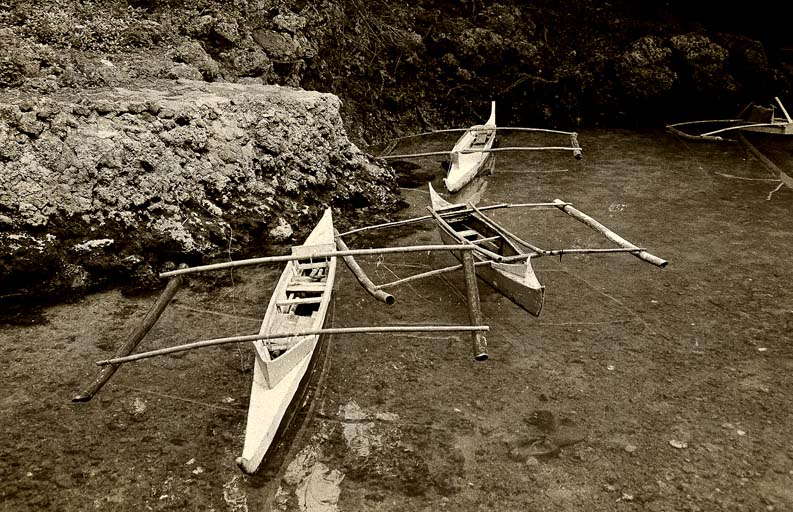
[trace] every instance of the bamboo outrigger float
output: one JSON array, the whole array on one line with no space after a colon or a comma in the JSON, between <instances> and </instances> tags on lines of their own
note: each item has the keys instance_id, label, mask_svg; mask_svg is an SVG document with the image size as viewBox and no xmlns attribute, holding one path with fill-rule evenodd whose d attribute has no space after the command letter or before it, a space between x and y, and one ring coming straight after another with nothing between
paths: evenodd
<instances>
[{"instance_id":1,"label":"bamboo outrigger float","mask_svg":"<svg viewBox=\"0 0 793 512\"><path fill-rule=\"evenodd\" d=\"M449 156L451 162L447 175L443 180L446 188L450 192L457 192L474 178L485 166L490 159L493 153L507 151L527 151L550 150L572 151L576 159L582 159L582 150L578 142L577 133L557 130L521 127L496 127L496 102L492 101L490 118L483 124L461 129L447 129L428 132L402 137L392 140L380 157L384 159L402 159L435 156ZM405 154L389 154L394 148L398 141L408 138L440 133L457 132L464 132L450 151L442 151ZM499 148L493 147L496 140L497 132L506 130L534 132L563 135L569 137L570 146L539 146L507 147Z\"/></svg>"},{"instance_id":2,"label":"bamboo outrigger float","mask_svg":"<svg viewBox=\"0 0 793 512\"><path fill-rule=\"evenodd\" d=\"M243 453L236 461L243 472L252 473L256 471L273 445L278 431L283 431L301 406L323 336L359 333L422 332L469 332L473 343L474 359L481 361L488 358L484 333L490 329L482 321L472 253L476 248L469 246L424 245L420 246L350 250L333 227L331 210L327 209L322 218L302 245L293 248L290 255L265 257L193 267L183 267L159 275L172 279L141 325L111 359L96 361L102 368L87 389L73 398L74 403L89 401L110 378L121 365L129 362L201 348L236 343L253 343L255 360ZM334 287L337 257L342 257L365 288L374 296L387 304L394 304L393 296L377 288L354 261L354 255L441 251L460 251L465 273L470 325L456 325L325 327L325 322ZM285 263L285 267L271 297L258 333L199 341L136 354L130 354L155 323L175 294L187 274L267 263Z\"/></svg>"},{"instance_id":3,"label":"bamboo outrigger float","mask_svg":"<svg viewBox=\"0 0 793 512\"><path fill-rule=\"evenodd\" d=\"M776 116L775 106L765 107L750 104L739 114L738 118L732 119L702 120L677 123L666 125L667 130L676 135L687 140L698 141L721 141L725 140L722 135L733 132L750 132L777 135L793 135L793 121L779 98L774 97L784 117ZM700 125L709 125L720 126L719 128L699 133L690 133L688 129Z\"/></svg>"}]
</instances>

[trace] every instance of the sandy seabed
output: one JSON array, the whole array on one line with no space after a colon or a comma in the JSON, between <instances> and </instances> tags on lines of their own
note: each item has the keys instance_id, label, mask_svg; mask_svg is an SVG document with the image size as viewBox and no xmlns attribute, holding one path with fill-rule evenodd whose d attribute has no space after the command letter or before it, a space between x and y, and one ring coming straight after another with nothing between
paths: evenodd
<instances>
[{"instance_id":1,"label":"sandy seabed","mask_svg":"<svg viewBox=\"0 0 793 512\"><path fill-rule=\"evenodd\" d=\"M88 404L69 403L97 369L92 362L112 355L156 298L127 298L113 290L49 308L34 325L0 327L0 350L4 359L0 411L0 510L439 510L517 510L780 511L793 509L793 452L790 435L793 376L793 267L788 263L793 249L793 193L738 144L691 144L663 132L599 131L582 131L583 161L561 154L500 153L479 204L565 199L639 246L670 262L663 270L625 254L538 258L533 266L546 289L545 307L535 319L480 281L481 308L488 332L489 361L474 363L467 334L354 335L328 338L313 395L271 463L255 476L243 476L234 463L242 448L253 355L249 346L223 346L129 364ZM280 268L237 269L221 283L192 278L140 348L151 349L198 339L255 332ZM468 323L462 274L450 274L392 289L398 303L388 307L367 296L346 268L340 266L330 326ZM519 236L544 248L609 246L601 236L562 213L509 209L491 215ZM421 253L359 260L377 283L456 263L449 253ZM440 243L434 226L424 224L347 239L349 247ZM426 187L402 191L410 206L401 217L426 215ZM782 143L769 152L781 168L793 169L793 159ZM437 139L407 149L434 150L454 142ZM500 146L527 144L517 135L502 138ZM428 159L419 165L439 171L438 162Z\"/></svg>"}]
</instances>

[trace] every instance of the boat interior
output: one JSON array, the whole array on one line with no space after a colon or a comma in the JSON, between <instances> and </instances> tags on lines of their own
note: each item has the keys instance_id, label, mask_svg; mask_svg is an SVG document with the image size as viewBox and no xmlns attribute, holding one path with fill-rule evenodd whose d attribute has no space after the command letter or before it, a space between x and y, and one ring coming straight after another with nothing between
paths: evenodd
<instances>
[{"instance_id":1,"label":"boat interior","mask_svg":"<svg viewBox=\"0 0 793 512\"><path fill-rule=\"evenodd\" d=\"M277 301L276 305L279 314L275 316L271 332L283 332L308 330L312 328L323 298L328 275L328 262L326 258L320 261L306 259L293 261L294 273L284 289L285 298ZM281 355L292 346L299 342L304 337L296 337L283 340L277 343L271 343L269 347L270 356L274 359Z\"/></svg>"},{"instance_id":2,"label":"boat interior","mask_svg":"<svg viewBox=\"0 0 793 512\"><path fill-rule=\"evenodd\" d=\"M507 256L517 254L509 244L505 244L504 238L498 233L485 223L473 216L467 216L461 219L449 221L449 225L454 229L458 236L467 241L497 254Z\"/></svg>"}]
</instances>

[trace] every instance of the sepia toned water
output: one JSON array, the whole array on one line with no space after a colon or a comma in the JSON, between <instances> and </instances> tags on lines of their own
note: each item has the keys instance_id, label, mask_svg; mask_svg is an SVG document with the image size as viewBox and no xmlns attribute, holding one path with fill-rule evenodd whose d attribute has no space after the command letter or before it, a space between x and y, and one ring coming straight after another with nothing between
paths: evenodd
<instances>
[{"instance_id":1,"label":"sepia toned water","mask_svg":"<svg viewBox=\"0 0 793 512\"><path fill-rule=\"evenodd\" d=\"M631 242L670 262L663 270L625 254L533 259L538 278L546 287L546 304L535 319L480 281L479 290L490 360L474 362L470 336L456 333L329 336L315 375L313 394L269 464L257 475L243 476L234 463L242 448L252 368L251 347L228 345L127 364L90 403L75 405L69 401L96 372L93 362L113 354L156 298L127 298L112 290L48 309L43 322L25 327L0 326L3 388L0 405L0 510L217 510L627 510L639 504L653 510L783 510L793 508L788 479L793 466L788 429L793 391L793 296L789 256L793 249L793 192L740 144L685 143L662 131L593 130L579 133L585 159L576 162L568 153L498 153L492 173L452 200L478 200L478 204L568 201ZM202 339L255 332L281 269L271 266L191 279L138 350L147 350ZM394 288L395 306L375 302L343 266L339 269L328 326L468 324L463 275L452 273ZM600 235L562 212L516 209L493 210L492 217L522 238L546 249L613 246ZM374 282L383 283L457 262L448 253L415 253L358 259ZM395 229L362 233L345 240L351 248L440 243L433 224L415 224ZM752 139L778 166L793 174L793 143ZM427 184L401 190L408 205L399 218L427 215ZM438 135L400 146L400 153L450 148L456 137ZM436 190L443 190L440 160L420 159L414 172L431 175ZM527 133L502 134L500 147L546 143Z\"/></svg>"}]
</instances>

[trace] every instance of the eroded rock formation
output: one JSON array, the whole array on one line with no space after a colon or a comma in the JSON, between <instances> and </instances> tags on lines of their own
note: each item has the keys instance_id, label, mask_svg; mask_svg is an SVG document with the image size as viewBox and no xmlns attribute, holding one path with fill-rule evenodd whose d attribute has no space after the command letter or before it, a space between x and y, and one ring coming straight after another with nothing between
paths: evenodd
<instances>
[{"instance_id":1,"label":"eroded rock formation","mask_svg":"<svg viewBox=\"0 0 793 512\"><path fill-rule=\"evenodd\" d=\"M353 213L385 211L397 205L396 178L392 170L370 159L348 140L339 114L340 100L334 95L276 86L182 81L154 81L145 85L36 96L11 92L0 97L0 296L33 291L73 289L84 290L111 276L152 280L167 262L198 262L227 251L248 248L255 239L260 244L290 241L312 225L326 206Z\"/></svg>"}]
</instances>

